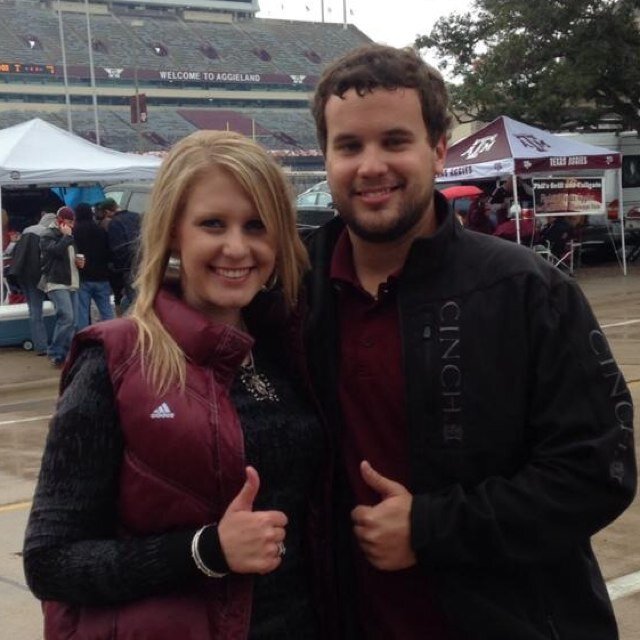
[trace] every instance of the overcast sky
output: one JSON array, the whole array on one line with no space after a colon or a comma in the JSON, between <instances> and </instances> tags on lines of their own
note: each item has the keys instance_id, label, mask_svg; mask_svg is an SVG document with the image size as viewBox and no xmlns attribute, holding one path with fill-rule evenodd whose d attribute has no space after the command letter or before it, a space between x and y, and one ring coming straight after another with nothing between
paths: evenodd
<instances>
[{"instance_id":1,"label":"overcast sky","mask_svg":"<svg viewBox=\"0 0 640 640\"><path fill-rule=\"evenodd\" d=\"M368 36L378 42L399 46L412 44L416 36L428 33L438 18L456 11L467 10L472 0L347 0L347 21L355 25ZM258 17L321 21L321 0L259 0L261 10ZM325 21L336 22L343 22L343 0L324 0Z\"/></svg>"}]
</instances>

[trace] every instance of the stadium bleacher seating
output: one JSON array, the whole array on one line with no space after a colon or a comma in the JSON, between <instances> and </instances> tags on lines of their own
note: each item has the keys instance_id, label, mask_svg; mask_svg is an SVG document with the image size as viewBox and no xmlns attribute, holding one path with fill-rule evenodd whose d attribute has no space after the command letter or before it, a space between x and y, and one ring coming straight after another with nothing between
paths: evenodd
<instances>
[{"instance_id":1,"label":"stadium bleacher seating","mask_svg":"<svg viewBox=\"0 0 640 640\"><path fill-rule=\"evenodd\" d=\"M105 79L105 70L98 85L99 101L98 110L101 144L124 151L161 150L198 128L228 128L252 135L270 149L291 152L317 150L314 126L306 103L312 86L295 84L288 77L315 79L336 55L370 40L356 28L336 24L250 18L226 22L198 19L198 11L118 10L106 2L95 0L91 14L92 52L95 69L125 69L130 73ZM61 66L62 58L57 3L34 0L0 1L0 62ZM66 129L67 123L61 75L5 73L0 74L0 127L14 125L36 116ZM73 131L91 140L95 140L95 120L88 93L89 78L78 70L88 68L87 19L80 2L74 12L68 5L63 12L64 42L71 87L84 87L86 92L72 97ZM192 71L217 71L263 75L284 80L265 81L258 86L209 86L205 84L162 81L156 72L169 70ZM132 126L128 102L133 92L132 68L139 77L139 91L147 93L148 122ZM20 107L23 102L31 103L28 111ZM21 95L29 84L28 97ZM207 97L214 88L215 97Z\"/></svg>"}]
</instances>

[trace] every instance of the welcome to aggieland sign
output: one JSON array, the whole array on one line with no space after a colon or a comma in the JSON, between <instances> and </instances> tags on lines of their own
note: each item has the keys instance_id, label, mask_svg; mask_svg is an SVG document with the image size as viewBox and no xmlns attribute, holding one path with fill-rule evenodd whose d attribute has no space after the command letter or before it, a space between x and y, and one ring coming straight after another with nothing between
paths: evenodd
<instances>
[{"instance_id":1,"label":"welcome to aggieland sign","mask_svg":"<svg viewBox=\"0 0 640 640\"><path fill-rule=\"evenodd\" d=\"M249 85L301 85L311 87L315 86L318 77L301 74L265 74L233 70L209 70L172 69L158 70L138 69L137 73L133 68L121 67L96 67L95 73L96 79L119 80L132 82L136 75L138 80L165 83L188 83L212 85L240 84ZM43 76L63 79L63 69L61 65L41 64L27 64L16 62L0 62L0 74ZM81 65L70 65L67 70L68 76L72 78L83 79L90 79L90 67Z\"/></svg>"}]
</instances>

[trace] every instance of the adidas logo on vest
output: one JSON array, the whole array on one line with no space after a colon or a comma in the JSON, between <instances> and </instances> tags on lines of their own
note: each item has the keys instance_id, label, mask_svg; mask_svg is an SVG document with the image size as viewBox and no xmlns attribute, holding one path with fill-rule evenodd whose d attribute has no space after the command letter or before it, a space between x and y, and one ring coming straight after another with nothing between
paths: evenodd
<instances>
[{"instance_id":1,"label":"adidas logo on vest","mask_svg":"<svg viewBox=\"0 0 640 640\"><path fill-rule=\"evenodd\" d=\"M150 419L170 419L175 417L175 414L171 410L167 403L163 403L157 407L150 415Z\"/></svg>"}]
</instances>

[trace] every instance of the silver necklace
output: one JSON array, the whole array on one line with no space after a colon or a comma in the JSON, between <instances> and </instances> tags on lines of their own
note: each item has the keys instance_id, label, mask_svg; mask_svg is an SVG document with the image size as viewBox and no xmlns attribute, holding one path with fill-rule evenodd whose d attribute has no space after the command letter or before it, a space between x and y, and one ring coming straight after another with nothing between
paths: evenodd
<instances>
[{"instance_id":1,"label":"silver necklace","mask_svg":"<svg viewBox=\"0 0 640 640\"><path fill-rule=\"evenodd\" d=\"M252 351L249 351L249 362L241 364L240 375L240 381L246 389L256 401L261 402L266 401L275 402L279 402L279 398L272 384L265 375L257 372Z\"/></svg>"}]
</instances>

